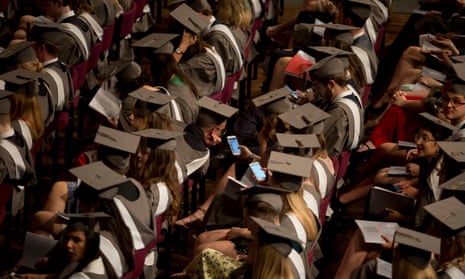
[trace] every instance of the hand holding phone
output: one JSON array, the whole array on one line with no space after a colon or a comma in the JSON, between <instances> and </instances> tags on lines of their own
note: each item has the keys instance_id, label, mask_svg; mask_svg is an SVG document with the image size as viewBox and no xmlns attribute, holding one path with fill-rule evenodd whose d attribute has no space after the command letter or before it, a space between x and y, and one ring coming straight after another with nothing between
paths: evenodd
<instances>
[{"instance_id":1,"label":"hand holding phone","mask_svg":"<svg viewBox=\"0 0 465 279\"><path fill-rule=\"evenodd\" d=\"M264 171L259 162L253 162L249 164L249 166L254 175L258 182L262 182L266 180L267 176L266 172Z\"/></svg>"},{"instance_id":2,"label":"hand holding phone","mask_svg":"<svg viewBox=\"0 0 465 279\"><path fill-rule=\"evenodd\" d=\"M232 153L233 155L237 156L241 154L241 149L239 148L239 144L238 140L236 136L228 136L227 139L229 145Z\"/></svg>"}]
</instances>

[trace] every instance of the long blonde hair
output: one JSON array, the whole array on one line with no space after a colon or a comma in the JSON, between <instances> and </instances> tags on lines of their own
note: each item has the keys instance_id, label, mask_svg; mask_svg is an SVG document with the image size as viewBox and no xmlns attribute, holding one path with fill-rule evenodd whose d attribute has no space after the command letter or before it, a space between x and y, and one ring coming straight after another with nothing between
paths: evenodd
<instances>
[{"instance_id":1,"label":"long blonde hair","mask_svg":"<svg viewBox=\"0 0 465 279\"><path fill-rule=\"evenodd\" d=\"M256 257L253 266L252 279L261 279L265 278L270 279L295 279L295 277L291 265L288 258L282 255L269 245L265 245L257 249Z\"/></svg>"},{"instance_id":2,"label":"long blonde hair","mask_svg":"<svg viewBox=\"0 0 465 279\"><path fill-rule=\"evenodd\" d=\"M217 10L216 17L222 21L226 25L230 27L235 27L240 28L244 30L248 30L250 28L252 19L252 14L251 10L249 6L245 0L238 0L240 1L232 0L220 0L217 5Z\"/></svg>"},{"instance_id":3,"label":"long blonde hair","mask_svg":"<svg viewBox=\"0 0 465 279\"><path fill-rule=\"evenodd\" d=\"M296 215L299 220L302 224L305 229L307 236L307 240L311 241L316 239L318 232L318 227L314 216L309 209L303 199L303 192L304 190L303 187L297 192L287 194L284 199L284 204L283 213L290 212Z\"/></svg>"},{"instance_id":4,"label":"long blonde hair","mask_svg":"<svg viewBox=\"0 0 465 279\"><path fill-rule=\"evenodd\" d=\"M12 121L22 119L27 123L31 130L34 140L38 139L43 135L44 131L44 123L42 115L40 109L37 96L29 97L22 93L18 93L10 96L11 108L10 116Z\"/></svg>"},{"instance_id":5,"label":"long blonde hair","mask_svg":"<svg viewBox=\"0 0 465 279\"><path fill-rule=\"evenodd\" d=\"M429 262L427 267L422 269L407 259L395 248L393 261L392 266L392 279L438 279L437 274L435 270Z\"/></svg>"},{"instance_id":6,"label":"long blonde hair","mask_svg":"<svg viewBox=\"0 0 465 279\"><path fill-rule=\"evenodd\" d=\"M441 243L441 250L439 258L439 263L438 271L442 271L454 265L456 266L463 267L465 266L465 237L461 236L450 236L452 237L442 238Z\"/></svg>"}]
</instances>

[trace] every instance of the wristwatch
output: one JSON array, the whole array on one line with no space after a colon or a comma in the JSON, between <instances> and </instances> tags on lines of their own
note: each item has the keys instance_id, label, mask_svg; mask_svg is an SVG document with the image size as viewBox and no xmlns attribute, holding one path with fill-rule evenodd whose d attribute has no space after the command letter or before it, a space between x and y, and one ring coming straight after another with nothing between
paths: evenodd
<instances>
[{"instance_id":1,"label":"wristwatch","mask_svg":"<svg viewBox=\"0 0 465 279\"><path fill-rule=\"evenodd\" d=\"M177 49L176 47L175 53L178 54L184 54L184 52L182 48L178 47Z\"/></svg>"}]
</instances>

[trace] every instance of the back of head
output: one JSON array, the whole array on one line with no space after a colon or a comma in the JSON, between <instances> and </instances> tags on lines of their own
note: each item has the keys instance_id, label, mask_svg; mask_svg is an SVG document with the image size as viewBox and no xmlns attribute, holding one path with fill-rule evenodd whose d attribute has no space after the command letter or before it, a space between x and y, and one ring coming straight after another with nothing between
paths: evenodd
<instances>
[{"instance_id":1,"label":"back of head","mask_svg":"<svg viewBox=\"0 0 465 279\"><path fill-rule=\"evenodd\" d=\"M207 109L203 108L201 108L197 117L197 119L196 123L199 127L204 128L208 128L212 126L213 125L219 125L227 120L227 118L219 114Z\"/></svg>"}]
</instances>

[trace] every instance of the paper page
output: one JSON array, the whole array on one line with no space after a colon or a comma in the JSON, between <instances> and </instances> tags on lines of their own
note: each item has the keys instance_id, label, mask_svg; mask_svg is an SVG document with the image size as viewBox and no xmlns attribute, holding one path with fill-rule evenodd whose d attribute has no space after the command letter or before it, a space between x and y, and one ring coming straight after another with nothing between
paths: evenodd
<instances>
[{"instance_id":1,"label":"paper page","mask_svg":"<svg viewBox=\"0 0 465 279\"><path fill-rule=\"evenodd\" d=\"M419 14L424 15L429 11L419 9L415 9L411 12L414 14Z\"/></svg>"},{"instance_id":2,"label":"paper page","mask_svg":"<svg viewBox=\"0 0 465 279\"><path fill-rule=\"evenodd\" d=\"M40 235L29 232L27 232L26 235L23 253L22 257L20 261L22 266L32 269L35 269L35 264L48 254L53 247L55 247L57 240L52 239L44 237Z\"/></svg>"},{"instance_id":3,"label":"paper page","mask_svg":"<svg viewBox=\"0 0 465 279\"><path fill-rule=\"evenodd\" d=\"M325 31L325 27L319 26L314 26L313 29L313 33L314 33L320 36L320 37L324 37ZM324 25L325 23L320 20L317 18L316 17L314 24L317 25Z\"/></svg>"},{"instance_id":4,"label":"paper page","mask_svg":"<svg viewBox=\"0 0 465 279\"><path fill-rule=\"evenodd\" d=\"M377 263L376 274L387 278L392 278L392 264L388 262L383 260L378 257L379 258L376 258Z\"/></svg>"},{"instance_id":5,"label":"paper page","mask_svg":"<svg viewBox=\"0 0 465 279\"><path fill-rule=\"evenodd\" d=\"M98 112L104 116L108 118L114 118L118 119L121 109L121 100L112 93L105 90L101 87L97 92L89 104L89 108L90 107Z\"/></svg>"},{"instance_id":6,"label":"paper page","mask_svg":"<svg viewBox=\"0 0 465 279\"><path fill-rule=\"evenodd\" d=\"M403 141L399 140L398 142L398 146L400 147L407 148L415 148L417 147L416 143L407 141Z\"/></svg>"},{"instance_id":7,"label":"paper page","mask_svg":"<svg viewBox=\"0 0 465 279\"><path fill-rule=\"evenodd\" d=\"M442 49L438 47L433 44L432 44L431 40L436 38L436 36L431 34L421 34L419 38L419 44L422 48L424 50L440 50Z\"/></svg>"},{"instance_id":8,"label":"paper page","mask_svg":"<svg viewBox=\"0 0 465 279\"><path fill-rule=\"evenodd\" d=\"M400 226L394 222L382 222L374 221L358 220L354 220L360 229L363 236L365 242L368 243L381 244L385 243L385 242L381 235L385 235L392 240L394 236L395 231Z\"/></svg>"},{"instance_id":9,"label":"paper page","mask_svg":"<svg viewBox=\"0 0 465 279\"><path fill-rule=\"evenodd\" d=\"M444 82L446 81L446 74L443 73L427 67L425 66L423 66L421 75L425 77L430 77L434 79L439 81Z\"/></svg>"},{"instance_id":10,"label":"paper page","mask_svg":"<svg viewBox=\"0 0 465 279\"><path fill-rule=\"evenodd\" d=\"M390 166L388 170L388 175L393 176L410 176L410 174L407 170L405 166Z\"/></svg>"}]
</instances>

